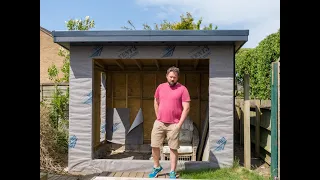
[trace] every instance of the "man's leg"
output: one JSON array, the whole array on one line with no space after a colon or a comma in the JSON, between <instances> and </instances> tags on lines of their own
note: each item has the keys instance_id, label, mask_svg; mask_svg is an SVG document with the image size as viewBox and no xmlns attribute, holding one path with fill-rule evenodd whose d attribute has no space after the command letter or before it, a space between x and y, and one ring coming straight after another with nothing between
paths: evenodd
<instances>
[{"instance_id":1,"label":"man's leg","mask_svg":"<svg viewBox=\"0 0 320 180\"><path fill-rule=\"evenodd\" d=\"M175 149L171 149L170 147L170 159L171 167L171 171L174 171L175 173L178 157L178 151Z\"/></svg>"},{"instance_id":2,"label":"man's leg","mask_svg":"<svg viewBox=\"0 0 320 180\"><path fill-rule=\"evenodd\" d=\"M163 123L157 120L154 123L153 128L151 134L151 140L152 154L154 163L154 167L159 167L160 151L160 147L162 146L165 136L165 130L163 126Z\"/></svg>"},{"instance_id":3,"label":"man's leg","mask_svg":"<svg viewBox=\"0 0 320 180\"><path fill-rule=\"evenodd\" d=\"M159 160L160 158L160 148L158 147L152 147L152 153L154 164L154 166L155 168L160 166Z\"/></svg>"},{"instance_id":4,"label":"man's leg","mask_svg":"<svg viewBox=\"0 0 320 180\"><path fill-rule=\"evenodd\" d=\"M154 164L153 170L152 171L149 175L150 178L153 178L157 176L160 171L162 171L162 167L161 167L159 162L160 156L160 148L162 145L164 140L165 134L164 128L163 127L163 123L156 120L154 123L153 128L151 134L151 141L152 153Z\"/></svg>"},{"instance_id":5,"label":"man's leg","mask_svg":"<svg viewBox=\"0 0 320 180\"><path fill-rule=\"evenodd\" d=\"M178 154L177 150L180 148L179 141L179 135L180 129L178 129L176 124L173 124L168 127L167 135L168 139L168 144L170 148L170 160L171 166L170 177L173 176L175 177L176 165L177 167Z\"/></svg>"}]
</instances>

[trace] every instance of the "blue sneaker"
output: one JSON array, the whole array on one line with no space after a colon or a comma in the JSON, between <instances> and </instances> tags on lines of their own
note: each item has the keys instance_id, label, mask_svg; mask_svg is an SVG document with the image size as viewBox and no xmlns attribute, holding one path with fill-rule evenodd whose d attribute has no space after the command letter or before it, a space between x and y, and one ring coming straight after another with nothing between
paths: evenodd
<instances>
[{"instance_id":1,"label":"blue sneaker","mask_svg":"<svg viewBox=\"0 0 320 180\"><path fill-rule=\"evenodd\" d=\"M158 176L158 173L162 171L163 169L161 166L157 168L152 167L154 168L153 169L151 173L149 174L149 178L154 178Z\"/></svg>"},{"instance_id":2,"label":"blue sneaker","mask_svg":"<svg viewBox=\"0 0 320 180\"><path fill-rule=\"evenodd\" d=\"M176 173L173 171L172 170L169 174L169 178L172 179L176 179Z\"/></svg>"}]
</instances>

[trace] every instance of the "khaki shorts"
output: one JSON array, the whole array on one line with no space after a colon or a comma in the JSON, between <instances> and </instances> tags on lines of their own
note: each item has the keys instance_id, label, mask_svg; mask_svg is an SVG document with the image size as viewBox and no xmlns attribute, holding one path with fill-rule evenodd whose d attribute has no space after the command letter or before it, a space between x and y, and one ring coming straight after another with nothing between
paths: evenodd
<instances>
[{"instance_id":1,"label":"khaki shorts","mask_svg":"<svg viewBox=\"0 0 320 180\"><path fill-rule=\"evenodd\" d=\"M166 123L160 122L162 121L155 120L152 131L151 136L151 147L160 147L163 145L164 139L166 136L167 138L169 147L171 148L169 149L179 149L179 135L180 129L177 128L177 124L172 124Z\"/></svg>"}]
</instances>

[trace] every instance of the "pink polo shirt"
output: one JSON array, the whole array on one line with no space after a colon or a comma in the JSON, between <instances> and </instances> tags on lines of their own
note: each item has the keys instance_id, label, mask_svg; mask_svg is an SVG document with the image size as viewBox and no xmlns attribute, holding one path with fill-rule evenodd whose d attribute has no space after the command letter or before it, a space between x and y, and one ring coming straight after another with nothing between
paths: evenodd
<instances>
[{"instance_id":1,"label":"pink polo shirt","mask_svg":"<svg viewBox=\"0 0 320 180\"><path fill-rule=\"evenodd\" d=\"M186 87L183 85L179 83L172 87L166 82L159 85L157 88L154 96L159 102L158 114L157 119L158 120L165 123L178 123L180 119L183 109L182 102L190 101L190 96L188 91Z\"/></svg>"}]
</instances>

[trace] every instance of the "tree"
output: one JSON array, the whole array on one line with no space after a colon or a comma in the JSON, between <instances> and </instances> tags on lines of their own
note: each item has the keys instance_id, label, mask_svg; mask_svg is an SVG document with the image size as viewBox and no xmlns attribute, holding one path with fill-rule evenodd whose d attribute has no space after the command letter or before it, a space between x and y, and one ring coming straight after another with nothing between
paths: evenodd
<instances>
[{"instance_id":1,"label":"tree","mask_svg":"<svg viewBox=\"0 0 320 180\"><path fill-rule=\"evenodd\" d=\"M264 39L260 42L256 48L248 49L243 48L238 51L236 55L236 77L237 83L242 84L243 82L243 77L246 72L250 75L250 97L258 99L270 99L271 93L271 63L278 60L280 56L280 28L278 31L269 35Z\"/></svg>"},{"instance_id":2,"label":"tree","mask_svg":"<svg viewBox=\"0 0 320 180\"><path fill-rule=\"evenodd\" d=\"M150 25L146 24L143 24L143 29L145 30L200 30L201 28L202 18L201 18L196 22L194 22L194 18L192 17L191 13L187 12L185 16L183 13L180 17L180 21L171 23L166 20L164 20L159 24L155 23L154 28L152 29ZM124 26L121 28L128 30L136 30L135 26L133 24L129 19L128 22L128 23L131 27L132 28ZM204 26L202 30L215 30L219 27L215 26L214 29L212 23L211 22L208 26Z\"/></svg>"},{"instance_id":3,"label":"tree","mask_svg":"<svg viewBox=\"0 0 320 180\"><path fill-rule=\"evenodd\" d=\"M71 31L74 30L89 30L93 28L94 28L95 24L94 20L90 20L90 17L88 16L86 16L84 20L80 19L81 20L77 19L70 19L70 20L66 22L67 29Z\"/></svg>"}]
</instances>

